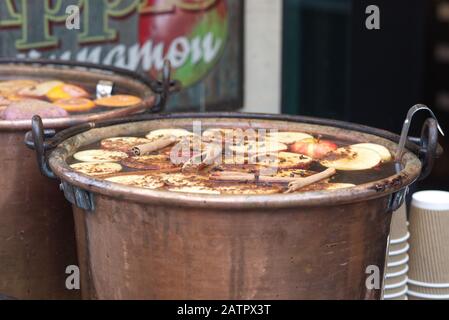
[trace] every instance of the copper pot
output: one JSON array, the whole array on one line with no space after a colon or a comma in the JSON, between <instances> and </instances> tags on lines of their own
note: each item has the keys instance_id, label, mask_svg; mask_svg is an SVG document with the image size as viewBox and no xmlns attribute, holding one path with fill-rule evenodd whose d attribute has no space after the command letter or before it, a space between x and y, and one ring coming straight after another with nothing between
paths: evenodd
<instances>
[{"instance_id":1,"label":"copper pot","mask_svg":"<svg viewBox=\"0 0 449 320\"><path fill-rule=\"evenodd\" d=\"M58 182L43 178L35 164L35 155L23 145L23 136L31 127L31 119L27 121L8 121L0 120L0 171L2 175L0 198L0 292L21 299L62 299L79 297L79 292L65 289L66 267L77 264L74 228L71 209L60 192ZM147 110L155 106L157 95L151 87L155 88L150 82L136 74L115 68L101 67L88 64L79 65L69 62L26 60L0 60L0 80L23 78L32 79L56 79L79 82L94 88L99 80L111 80L119 89L143 98L143 102L135 107L114 110L97 114L74 116L67 118L44 120L44 127L55 129L65 128L88 121L111 119ZM54 130L48 130L45 135L50 136L55 134Z\"/></svg>"},{"instance_id":2,"label":"copper pot","mask_svg":"<svg viewBox=\"0 0 449 320\"><path fill-rule=\"evenodd\" d=\"M47 166L62 181L61 187L74 209L78 249L81 267L83 297L97 299L380 299L382 290L366 287L368 266L377 266L382 279L392 210L401 205L407 188L420 176L423 164L417 154L423 159L434 156L437 146L432 138L437 135L435 122L429 119L426 124L426 149L410 142L397 174L387 179L333 192L316 192L255 196L222 196L175 193L149 190L119 185L78 174L67 165L66 160L80 148L105 138L124 135L138 135L163 127L191 127L194 120L201 120L203 127L276 128L280 130L295 130L334 136L338 139L359 140L381 144L394 152L399 138L394 134L371 128L341 122L301 117L220 113L216 114L186 114L158 115L120 120L112 124L97 124L64 133L43 144L42 132L39 128L39 119L35 118L35 144L58 146L40 163ZM88 130L68 138L72 133Z\"/></svg>"}]
</instances>

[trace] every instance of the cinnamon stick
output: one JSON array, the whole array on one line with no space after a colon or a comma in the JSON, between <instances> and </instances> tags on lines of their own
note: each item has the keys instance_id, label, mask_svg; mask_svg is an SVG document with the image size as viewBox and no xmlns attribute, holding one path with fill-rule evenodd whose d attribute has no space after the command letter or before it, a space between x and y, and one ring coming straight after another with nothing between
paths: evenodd
<instances>
[{"instance_id":1,"label":"cinnamon stick","mask_svg":"<svg viewBox=\"0 0 449 320\"><path fill-rule=\"evenodd\" d=\"M259 175L241 172L224 171L220 172L217 172L211 175L209 179L218 181L241 182L253 182L276 183L290 183L302 178L292 177L278 177Z\"/></svg>"},{"instance_id":2,"label":"cinnamon stick","mask_svg":"<svg viewBox=\"0 0 449 320\"><path fill-rule=\"evenodd\" d=\"M285 192L288 193L292 193L297 191L305 187L331 177L336 174L336 169L332 168L329 168L329 169L311 176L304 178L299 178L294 181L290 182L289 187L289 189Z\"/></svg>"},{"instance_id":3,"label":"cinnamon stick","mask_svg":"<svg viewBox=\"0 0 449 320\"><path fill-rule=\"evenodd\" d=\"M215 164L215 162L218 158L222 156L222 148L218 145L212 144L207 146L206 151L198 155L193 156L191 159L184 164L182 169L183 171L188 169L188 168L196 166L200 169L202 169L208 166Z\"/></svg>"},{"instance_id":4,"label":"cinnamon stick","mask_svg":"<svg viewBox=\"0 0 449 320\"><path fill-rule=\"evenodd\" d=\"M131 150L134 155L137 156L145 155L162 149L169 146L177 141L177 138L173 136L166 136L159 138L150 143L137 146L132 148Z\"/></svg>"}]
</instances>

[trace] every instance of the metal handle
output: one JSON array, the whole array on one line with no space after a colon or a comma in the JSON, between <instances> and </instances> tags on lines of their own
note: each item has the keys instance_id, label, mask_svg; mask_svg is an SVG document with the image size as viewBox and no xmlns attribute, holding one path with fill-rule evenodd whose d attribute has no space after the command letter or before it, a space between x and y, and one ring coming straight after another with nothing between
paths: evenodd
<instances>
[{"instance_id":1,"label":"metal handle","mask_svg":"<svg viewBox=\"0 0 449 320\"><path fill-rule=\"evenodd\" d=\"M419 141L419 145L420 149L418 154L420 159L422 163L422 169L421 174L418 180L423 180L429 176L434 166L435 160L439 156L438 131L438 124L436 120L432 118L428 118L425 122L422 129L421 137Z\"/></svg>"},{"instance_id":2,"label":"metal handle","mask_svg":"<svg viewBox=\"0 0 449 320\"><path fill-rule=\"evenodd\" d=\"M180 82L176 80L172 81L171 78L171 64L169 60L165 60L162 72L162 81L157 81L152 80L152 90L159 94L159 100L156 104L151 110L152 113L157 113L162 112L165 108L168 101L169 95L174 92L178 92L181 88Z\"/></svg>"},{"instance_id":3,"label":"metal handle","mask_svg":"<svg viewBox=\"0 0 449 320\"><path fill-rule=\"evenodd\" d=\"M40 170L43 175L53 179L57 178L56 177L49 166L46 156L45 136L44 132L42 119L38 116L34 116L32 119L32 135L34 146L36 153L38 165Z\"/></svg>"}]
</instances>

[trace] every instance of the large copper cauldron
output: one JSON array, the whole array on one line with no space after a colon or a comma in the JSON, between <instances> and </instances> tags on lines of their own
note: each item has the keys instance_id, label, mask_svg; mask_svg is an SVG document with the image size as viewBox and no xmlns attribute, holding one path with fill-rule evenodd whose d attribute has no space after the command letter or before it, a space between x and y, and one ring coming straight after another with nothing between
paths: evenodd
<instances>
[{"instance_id":1,"label":"large copper cauldron","mask_svg":"<svg viewBox=\"0 0 449 320\"><path fill-rule=\"evenodd\" d=\"M23 146L23 136L31 127L31 119L27 121L8 121L0 120L0 170L1 174L0 211L0 293L22 299L51 299L76 298L80 294L75 291L69 291L65 288L66 266L77 264L73 221L70 207L60 192L58 184L43 177L36 166L34 153ZM17 79L55 79L80 82L94 89L99 80L112 81L116 89L141 97L144 102L134 107L88 115L72 116L68 118L44 120L45 128L59 129L86 122L116 118L153 108L158 97L154 89L157 82L152 83L136 74L116 68L100 67L88 64L79 65L68 62L46 61L0 60L0 80ZM54 129L46 132L47 136L54 135Z\"/></svg>"},{"instance_id":2,"label":"large copper cauldron","mask_svg":"<svg viewBox=\"0 0 449 320\"><path fill-rule=\"evenodd\" d=\"M67 131L43 143L43 137L38 118L35 117L34 137L41 165L50 169L62 182L61 187L67 199L73 204L82 277L83 298L106 299L380 299L381 290L366 286L368 266L377 266L381 277L383 271L392 210L401 205L408 186L431 169L423 159L433 158L437 149L436 136L436 123L433 119L427 120L421 145L409 142L398 173L387 179L333 192L316 192L255 196L225 196L186 194L147 190L115 184L81 175L70 169L66 160L80 148L108 137L138 135L160 128L169 127L192 128L193 120L200 120L204 129L208 127L273 128L329 135L343 139L367 141L383 145L395 153L398 139L396 135L376 129L340 122L301 117L237 114L173 114L119 120L114 125L102 124L90 124ZM41 152L57 145L47 159ZM72 133L84 131L69 138Z\"/></svg>"}]
</instances>

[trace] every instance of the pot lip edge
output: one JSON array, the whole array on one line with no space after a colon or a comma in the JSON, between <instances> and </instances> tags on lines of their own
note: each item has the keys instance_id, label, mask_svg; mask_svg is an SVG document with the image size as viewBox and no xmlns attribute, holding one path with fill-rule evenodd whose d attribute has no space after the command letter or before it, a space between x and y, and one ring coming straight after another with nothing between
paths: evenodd
<instances>
[{"instance_id":1,"label":"pot lip edge","mask_svg":"<svg viewBox=\"0 0 449 320\"><path fill-rule=\"evenodd\" d=\"M104 196L147 204L166 205L174 205L186 207L233 208L247 209L256 208L263 208L268 205L272 208L301 207L328 206L353 203L381 198L390 195L407 187L416 181L422 168L422 164L414 153L409 150L404 156L406 164L402 171L392 176L347 189L289 194L259 195L208 195L188 193L179 193L167 191L159 191L123 185L89 177L71 170L64 160L53 157L53 152L59 152L57 147L50 155L50 166L58 178L70 184L91 192L97 193ZM382 181L387 187L383 190L376 192L375 188ZM214 113L204 113L202 118L215 118ZM226 113L234 119L243 113ZM398 179L402 181L397 185L391 185L385 182L392 182ZM282 115L278 115L272 120L281 120ZM185 114L187 118L193 114ZM375 132L371 134L376 136Z\"/></svg>"},{"instance_id":2,"label":"pot lip edge","mask_svg":"<svg viewBox=\"0 0 449 320\"><path fill-rule=\"evenodd\" d=\"M76 114L61 118L47 118L43 119L44 128L49 129L66 129L76 125L82 124L86 122L93 122L116 119L134 114L152 108L156 102L156 94L146 83L127 75L118 74L100 70L84 70L82 65L69 67L59 66L54 66L50 64L35 67L28 65L22 65L20 62L7 64L0 65L0 69L6 69L11 65L18 70L26 73L31 72L37 69L44 73L40 78L45 79L55 79L51 75L54 73L60 72L74 75L78 72L82 72L88 74L92 77L96 77L100 80L102 76L111 79L118 79L129 82L135 86L141 87L141 91L140 98L144 101L134 106L121 108L100 113L96 113L77 115ZM0 132L28 131L31 130L31 119L27 120L5 120L0 118ZM17 79L24 78L19 75Z\"/></svg>"}]
</instances>

